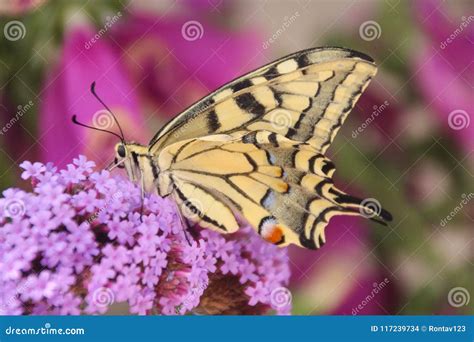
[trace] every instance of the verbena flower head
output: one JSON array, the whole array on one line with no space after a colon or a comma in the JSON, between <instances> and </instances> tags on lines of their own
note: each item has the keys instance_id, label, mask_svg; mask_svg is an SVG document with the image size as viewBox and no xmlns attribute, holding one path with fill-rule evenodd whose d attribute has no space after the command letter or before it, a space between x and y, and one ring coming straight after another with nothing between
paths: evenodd
<instances>
[{"instance_id":1,"label":"verbena flower head","mask_svg":"<svg viewBox=\"0 0 474 342\"><path fill-rule=\"evenodd\" d=\"M130 314L184 314L190 312L205 314L263 314L272 309L281 314L287 314L291 309L291 297L285 287L290 276L286 251L264 242L250 227L244 227L237 233L226 236L196 227L186 236L175 202L152 195L145 196L142 215L140 189L125 178L111 175L106 171L93 171L95 164L81 155L64 169L58 170L51 164L25 162L20 165L23 169L22 178L31 180L33 188L31 192L13 188L5 190L0 201L0 314L104 314L114 302L128 302Z\"/></svg>"}]
</instances>

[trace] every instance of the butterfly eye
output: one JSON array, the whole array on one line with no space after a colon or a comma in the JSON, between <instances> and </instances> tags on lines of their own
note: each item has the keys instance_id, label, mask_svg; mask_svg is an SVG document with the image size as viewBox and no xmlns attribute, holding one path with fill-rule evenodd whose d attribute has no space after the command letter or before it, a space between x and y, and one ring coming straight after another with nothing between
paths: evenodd
<instances>
[{"instance_id":1,"label":"butterfly eye","mask_svg":"<svg viewBox=\"0 0 474 342\"><path fill-rule=\"evenodd\" d=\"M125 158L126 154L126 151L124 146L123 145L119 145L117 149L117 153L121 158Z\"/></svg>"}]
</instances>

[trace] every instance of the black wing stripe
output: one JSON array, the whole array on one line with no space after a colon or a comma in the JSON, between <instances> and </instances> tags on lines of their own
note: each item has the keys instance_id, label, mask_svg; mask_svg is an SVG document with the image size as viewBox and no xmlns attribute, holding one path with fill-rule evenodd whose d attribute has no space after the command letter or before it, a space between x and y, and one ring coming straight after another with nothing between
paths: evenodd
<instances>
[{"instance_id":1,"label":"black wing stripe","mask_svg":"<svg viewBox=\"0 0 474 342\"><path fill-rule=\"evenodd\" d=\"M218 130L221 126L218 115L217 114L215 111L216 110L212 110L208 113L207 117L208 129L209 133L212 133Z\"/></svg>"},{"instance_id":2,"label":"black wing stripe","mask_svg":"<svg viewBox=\"0 0 474 342\"><path fill-rule=\"evenodd\" d=\"M234 99L239 107L240 108L245 111L258 116L262 116L264 115L266 111L264 106L258 102L256 98L250 93L244 93L238 96Z\"/></svg>"},{"instance_id":3,"label":"black wing stripe","mask_svg":"<svg viewBox=\"0 0 474 342\"><path fill-rule=\"evenodd\" d=\"M211 224L227 232L227 228L203 213L195 206L192 203L181 191L177 185L176 184L175 189L176 193L181 200L182 200L183 204L195 214L197 214L202 220Z\"/></svg>"}]
</instances>

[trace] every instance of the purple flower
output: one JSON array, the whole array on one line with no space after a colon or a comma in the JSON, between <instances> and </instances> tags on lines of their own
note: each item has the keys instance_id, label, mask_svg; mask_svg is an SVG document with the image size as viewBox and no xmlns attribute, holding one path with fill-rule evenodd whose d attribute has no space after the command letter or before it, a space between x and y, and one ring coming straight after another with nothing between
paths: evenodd
<instances>
[{"instance_id":1,"label":"purple flower","mask_svg":"<svg viewBox=\"0 0 474 342\"><path fill-rule=\"evenodd\" d=\"M79 155L79 157L73 159L73 164L75 164L80 171L88 173L92 173L93 169L94 168L96 164L92 161L88 161L86 157L82 155Z\"/></svg>"},{"instance_id":2,"label":"purple flower","mask_svg":"<svg viewBox=\"0 0 474 342\"><path fill-rule=\"evenodd\" d=\"M4 190L0 200L0 314L103 314L114 303L127 302L133 314L184 314L191 312L210 314L243 313L264 313L273 309L268 296L273 288L286 285L290 276L286 251L264 242L250 227L244 227L237 233L224 236L195 226L192 236L196 239L189 244L185 237L175 202L152 195L146 195L143 216L140 217L140 189L123 177L113 177L107 172L93 170L94 164L81 155L62 170L55 169L52 165L24 162L25 178L31 178L33 188L31 192L15 189ZM284 313L280 308L276 308L277 313Z\"/></svg>"},{"instance_id":3,"label":"purple flower","mask_svg":"<svg viewBox=\"0 0 474 342\"><path fill-rule=\"evenodd\" d=\"M31 282L31 289L23 294L22 298L26 299L30 299L34 301L38 301L44 298L51 298L59 284L53 281L51 272L47 270L43 270L39 275L30 275L27 279L28 282Z\"/></svg>"},{"instance_id":4,"label":"purple flower","mask_svg":"<svg viewBox=\"0 0 474 342\"><path fill-rule=\"evenodd\" d=\"M257 275L255 273L256 269L254 264L252 264L246 260L239 265L241 275L240 278L240 283L244 284L248 281L256 282L258 279Z\"/></svg>"},{"instance_id":5,"label":"purple flower","mask_svg":"<svg viewBox=\"0 0 474 342\"><path fill-rule=\"evenodd\" d=\"M21 175L21 178L25 180L31 178L35 178L40 174L46 170L45 166L41 163L37 162L33 163L26 161L22 163L21 162L20 167L24 169L24 170Z\"/></svg>"},{"instance_id":6,"label":"purple flower","mask_svg":"<svg viewBox=\"0 0 474 342\"><path fill-rule=\"evenodd\" d=\"M239 262L235 254L227 254L223 259L224 261L221 270L224 274L226 274L230 272L231 274L235 275L238 273L239 267Z\"/></svg>"},{"instance_id":7,"label":"purple flower","mask_svg":"<svg viewBox=\"0 0 474 342\"><path fill-rule=\"evenodd\" d=\"M260 302L264 303L268 301L269 297L269 291L267 287L265 287L264 283L260 281L258 281L255 285L246 289L245 293L250 296L250 298L249 305L253 306Z\"/></svg>"},{"instance_id":8,"label":"purple flower","mask_svg":"<svg viewBox=\"0 0 474 342\"><path fill-rule=\"evenodd\" d=\"M147 314L152 308L153 306L155 295L152 290L146 290L144 294L140 293L139 293L133 301L131 307L131 312L143 315Z\"/></svg>"}]
</instances>

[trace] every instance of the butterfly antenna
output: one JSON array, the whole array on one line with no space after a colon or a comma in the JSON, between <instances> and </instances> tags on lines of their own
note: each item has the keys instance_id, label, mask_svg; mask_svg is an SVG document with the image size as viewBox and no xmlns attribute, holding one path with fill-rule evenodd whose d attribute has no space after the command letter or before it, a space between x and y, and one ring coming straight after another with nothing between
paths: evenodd
<instances>
[{"instance_id":1,"label":"butterfly antenna","mask_svg":"<svg viewBox=\"0 0 474 342\"><path fill-rule=\"evenodd\" d=\"M95 83L95 81L91 83L90 90L93 95L99 101L106 110L109 111L113 118L115 122L119 129L121 136L121 140L124 141L125 141L125 139L123 131L115 115L111 110L102 100L97 94L95 90L96 81Z\"/></svg>"},{"instance_id":2,"label":"butterfly antenna","mask_svg":"<svg viewBox=\"0 0 474 342\"><path fill-rule=\"evenodd\" d=\"M72 118L72 122L77 125L87 128L91 129L108 133L113 135L119 138L122 142L124 141L123 137L122 137L114 132L107 130L98 128L93 126L87 125L78 121L76 115L73 115Z\"/></svg>"}]
</instances>

